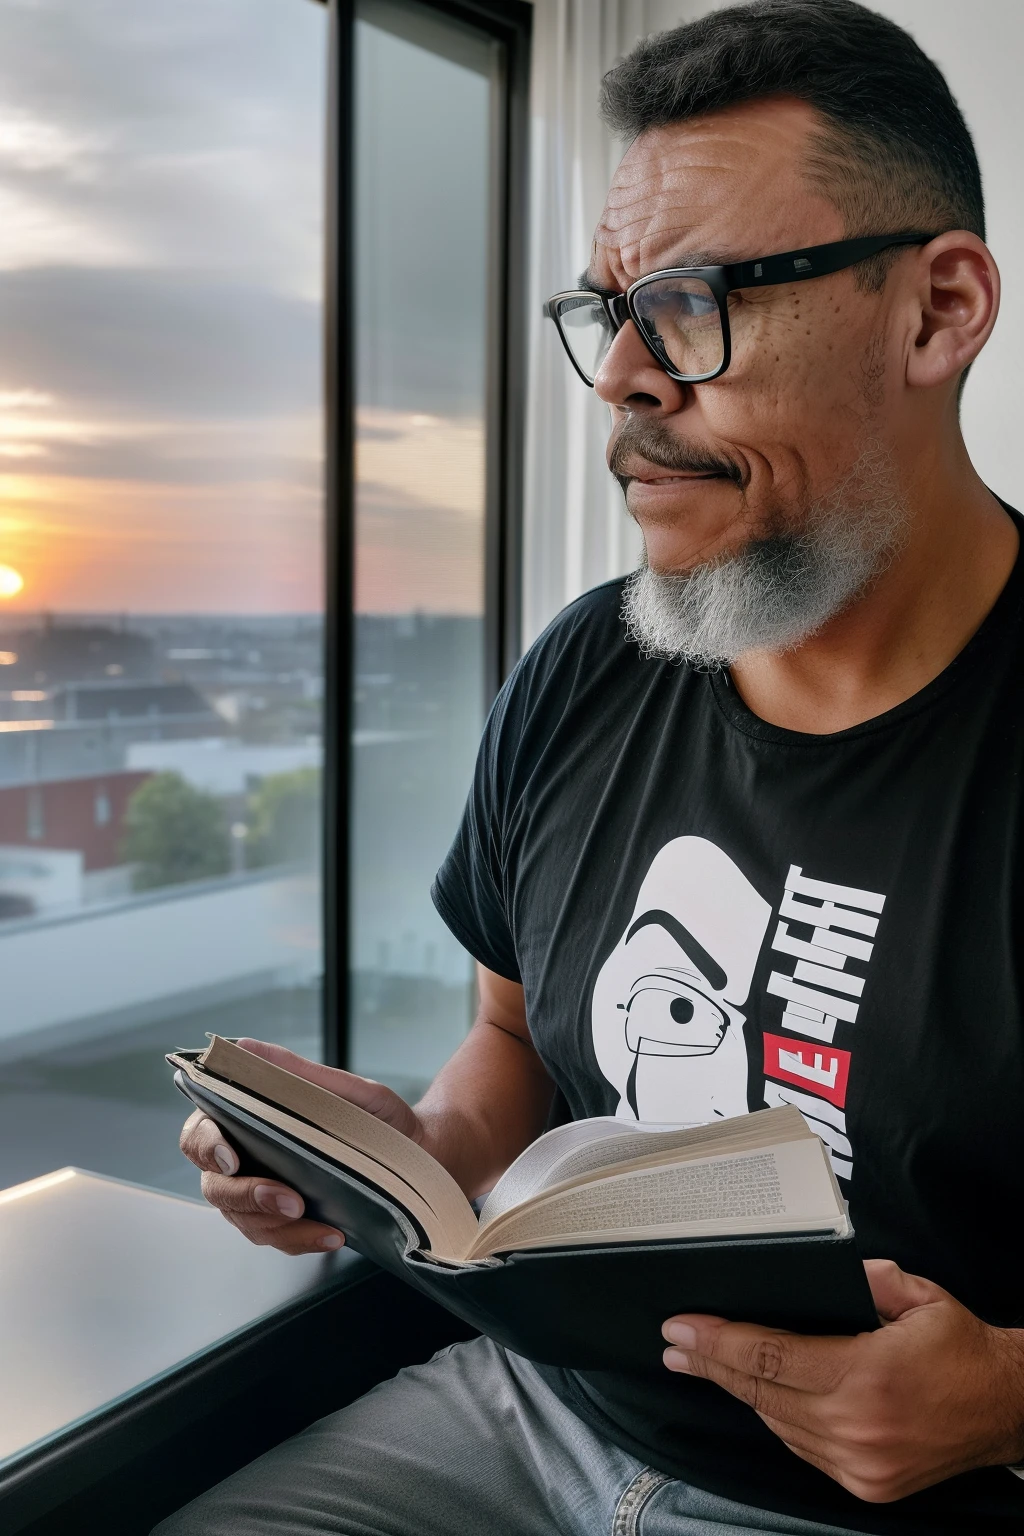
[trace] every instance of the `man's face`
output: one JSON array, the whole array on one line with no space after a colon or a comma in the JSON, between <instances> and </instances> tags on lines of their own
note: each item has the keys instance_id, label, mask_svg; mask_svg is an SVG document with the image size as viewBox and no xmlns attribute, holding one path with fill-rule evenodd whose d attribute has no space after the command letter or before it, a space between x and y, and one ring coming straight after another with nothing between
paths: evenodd
<instances>
[{"instance_id":1,"label":"man's face","mask_svg":"<svg viewBox=\"0 0 1024 1536\"><path fill-rule=\"evenodd\" d=\"M842 485L870 437L878 437L887 382L882 297L859 290L851 270L808 282L731 294L732 362L721 378L695 386L675 383L659 368L630 323L618 334L597 375L596 391L612 408L609 464L624 482L628 509L643 531L651 569L678 572L740 551L751 539L799 529L810 507ZM622 292L639 277L665 267L732 262L842 239L846 233L840 211L815 190L804 171L811 134L821 125L810 106L778 98L749 104L642 134L629 149L614 178L595 238L589 276L601 287ZM627 421L626 445L640 420L694 451L692 470L661 467L653 447L616 455L616 445ZM707 474L708 459L721 465L721 473Z\"/></svg>"}]
</instances>

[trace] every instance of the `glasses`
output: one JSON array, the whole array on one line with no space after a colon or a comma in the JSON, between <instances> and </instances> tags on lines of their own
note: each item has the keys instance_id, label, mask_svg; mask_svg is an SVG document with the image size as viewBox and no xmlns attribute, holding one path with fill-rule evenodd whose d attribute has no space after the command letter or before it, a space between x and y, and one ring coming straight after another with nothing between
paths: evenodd
<instances>
[{"instance_id":1,"label":"glasses","mask_svg":"<svg viewBox=\"0 0 1024 1536\"><path fill-rule=\"evenodd\" d=\"M936 236L917 232L845 240L735 264L665 269L640 278L622 295L585 289L556 293L543 308L546 316L552 319L576 373L591 387L616 334L631 319L650 353L669 376L678 382L695 383L718 378L728 368L732 352L727 296L734 290L790 283L838 272L891 247L927 244Z\"/></svg>"}]
</instances>

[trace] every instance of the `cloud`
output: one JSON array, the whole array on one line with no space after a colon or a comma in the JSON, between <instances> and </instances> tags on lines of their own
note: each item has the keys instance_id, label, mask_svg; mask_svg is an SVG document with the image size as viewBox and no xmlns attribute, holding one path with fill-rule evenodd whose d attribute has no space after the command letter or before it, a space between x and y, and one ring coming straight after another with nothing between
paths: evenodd
<instances>
[{"instance_id":1,"label":"cloud","mask_svg":"<svg viewBox=\"0 0 1024 1536\"><path fill-rule=\"evenodd\" d=\"M38 0L33 4L0 6L0 170L8 209L0 231L1 264L10 268L56 257L49 235L61 226L69 235L63 254L78 265L107 261L171 267L195 265L198 245L204 265L312 297L319 288L327 10L307 0L179 0L163 6L129 0Z\"/></svg>"},{"instance_id":2,"label":"cloud","mask_svg":"<svg viewBox=\"0 0 1024 1536\"><path fill-rule=\"evenodd\" d=\"M26 574L25 607L277 610L322 603L321 350L327 11L309 0L0 0L0 555ZM488 224L488 47L482 43L459 64L359 20L357 250L360 332L356 370L365 411L360 416L360 596L364 609L478 612L481 603Z\"/></svg>"},{"instance_id":3,"label":"cloud","mask_svg":"<svg viewBox=\"0 0 1024 1536\"><path fill-rule=\"evenodd\" d=\"M74 136L57 123L44 120L25 112L5 112L0 107L0 169L35 172L59 170L73 177L90 176L89 151L90 143Z\"/></svg>"},{"instance_id":4,"label":"cloud","mask_svg":"<svg viewBox=\"0 0 1024 1536\"><path fill-rule=\"evenodd\" d=\"M319 409L321 385L320 305L294 294L205 271L70 267L46 267L0 273L0 390L31 390L53 395L76 414L123 419L162 416L181 421L292 414Z\"/></svg>"}]
</instances>

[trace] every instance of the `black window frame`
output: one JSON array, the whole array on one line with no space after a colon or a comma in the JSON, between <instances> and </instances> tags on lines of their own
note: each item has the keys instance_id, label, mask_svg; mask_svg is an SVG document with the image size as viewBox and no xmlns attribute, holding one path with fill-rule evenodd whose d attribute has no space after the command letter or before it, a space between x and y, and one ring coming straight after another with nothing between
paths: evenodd
<instances>
[{"instance_id":1,"label":"black window frame","mask_svg":"<svg viewBox=\"0 0 1024 1536\"><path fill-rule=\"evenodd\" d=\"M355 416L354 231L354 56L355 0L326 0L330 15L326 177L324 347L326 571L323 816L324 1060L333 1066L349 1065L351 732L354 654ZM464 22L502 45L492 136L492 218L488 292L488 351L485 416L484 703L487 708L521 652L521 543L526 380L529 80L532 7L526 0L404 0L408 4Z\"/></svg>"}]
</instances>

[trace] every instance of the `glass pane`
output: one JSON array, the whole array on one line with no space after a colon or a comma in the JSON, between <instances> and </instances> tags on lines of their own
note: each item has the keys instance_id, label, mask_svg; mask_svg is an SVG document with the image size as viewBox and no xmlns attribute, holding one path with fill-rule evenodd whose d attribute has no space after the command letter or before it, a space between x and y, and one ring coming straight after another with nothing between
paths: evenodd
<instances>
[{"instance_id":1,"label":"glass pane","mask_svg":"<svg viewBox=\"0 0 1024 1536\"><path fill-rule=\"evenodd\" d=\"M484 411L490 210L490 139L496 44L445 18L399 5L369 2L360 6L356 40L357 446L356 586L351 897L351 1067L415 1096L464 1036L473 1015L471 962L434 912L428 889L456 828L471 776L483 711L484 487Z\"/></svg>"},{"instance_id":2,"label":"glass pane","mask_svg":"<svg viewBox=\"0 0 1024 1536\"><path fill-rule=\"evenodd\" d=\"M195 1190L197 1177L175 1146L185 1110L161 1054L175 1044L202 1043L204 1030L261 1035L320 1051L319 823L322 695L321 264L327 16L313 0L107 0L0 6L0 905L0 1189L69 1163L171 1189Z\"/></svg>"}]
</instances>

